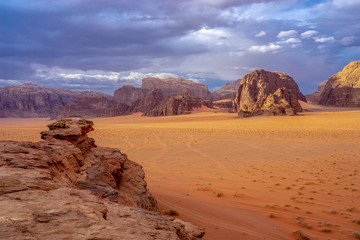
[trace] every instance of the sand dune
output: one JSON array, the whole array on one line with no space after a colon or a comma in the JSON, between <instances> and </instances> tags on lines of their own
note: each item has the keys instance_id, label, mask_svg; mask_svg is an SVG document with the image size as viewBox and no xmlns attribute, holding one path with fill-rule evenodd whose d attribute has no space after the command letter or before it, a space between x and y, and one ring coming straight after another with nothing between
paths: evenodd
<instances>
[{"instance_id":1,"label":"sand dune","mask_svg":"<svg viewBox=\"0 0 360 240\"><path fill-rule=\"evenodd\" d=\"M157 199L162 210L176 209L180 214L180 218L192 222L205 229L206 233L205 239L295 239L293 232L300 230L314 239L354 239L353 232L360 230L360 160L360 111L347 111L345 112L307 112L297 117L257 117L245 119L236 118L236 114L207 112L181 116L153 118L143 117L139 114L123 117L94 119L95 129L92 135L96 140L97 145L120 148L132 160L140 163L144 166L148 186ZM41 132L49 122L45 119L0 119L0 139L38 141Z\"/></svg>"}]
</instances>

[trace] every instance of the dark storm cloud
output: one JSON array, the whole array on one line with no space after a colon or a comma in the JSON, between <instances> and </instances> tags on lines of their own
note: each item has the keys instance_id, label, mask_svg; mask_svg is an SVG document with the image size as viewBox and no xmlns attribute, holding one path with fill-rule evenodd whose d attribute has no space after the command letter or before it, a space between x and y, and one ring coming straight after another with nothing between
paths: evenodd
<instances>
[{"instance_id":1,"label":"dark storm cloud","mask_svg":"<svg viewBox=\"0 0 360 240\"><path fill-rule=\"evenodd\" d=\"M150 73L154 75L170 72L180 76L196 76L198 81L209 82L212 88L224 82L215 80L236 80L251 69L260 68L290 72L305 89L313 88L317 83L324 80L332 74L331 69L338 70L344 65L358 57L360 52L359 5L356 0L302 1L287 1L191 0L178 1L142 0L135 1L119 0L102 1L96 0L51 1L47 0L14 0L0 2L0 85L5 85L30 81L47 86L58 85L76 89L81 88L106 89L109 93L111 88L133 81L137 85L143 74ZM311 69L317 64L316 70Z\"/></svg>"}]
</instances>

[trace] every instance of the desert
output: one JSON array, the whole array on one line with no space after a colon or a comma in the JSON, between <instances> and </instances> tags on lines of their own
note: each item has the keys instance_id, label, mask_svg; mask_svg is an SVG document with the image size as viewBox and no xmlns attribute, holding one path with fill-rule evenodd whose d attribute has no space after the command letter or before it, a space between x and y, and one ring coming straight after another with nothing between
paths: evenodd
<instances>
[{"instance_id":1,"label":"desert","mask_svg":"<svg viewBox=\"0 0 360 240\"><path fill-rule=\"evenodd\" d=\"M129 116L93 119L95 131L88 134L95 139L98 146L118 148L134 161L140 163L144 168L149 190L157 200L161 211L176 210L179 214L179 218L197 225L206 232L204 239L301 239L300 236L307 235L311 239L354 239L354 234L359 231L360 207L359 177L360 163L358 159L360 152L360 111L352 109L339 111L323 107L314 112L304 112L299 116L288 116L237 118L237 114L220 112L199 112L189 115L154 118L134 114ZM48 124L49 119L0 119L0 140L31 141L39 141L39 132Z\"/></svg>"}]
</instances>

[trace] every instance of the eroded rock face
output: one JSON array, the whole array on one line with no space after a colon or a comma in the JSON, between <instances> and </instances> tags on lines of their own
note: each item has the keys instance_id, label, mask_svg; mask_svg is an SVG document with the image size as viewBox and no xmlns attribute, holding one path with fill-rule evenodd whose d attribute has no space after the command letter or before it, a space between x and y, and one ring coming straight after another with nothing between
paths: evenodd
<instances>
[{"instance_id":1,"label":"eroded rock face","mask_svg":"<svg viewBox=\"0 0 360 240\"><path fill-rule=\"evenodd\" d=\"M211 94L209 90L207 85L203 83L197 83L190 80L186 80L180 77L178 78L170 78L162 79L151 77L142 79L142 89L155 90L153 89L159 88L162 90L164 95L167 96L175 95L179 95L186 91L190 91L194 96L199 97L205 99L211 99Z\"/></svg>"},{"instance_id":2,"label":"eroded rock face","mask_svg":"<svg viewBox=\"0 0 360 240\"><path fill-rule=\"evenodd\" d=\"M297 99L300 99L306 101L295 81L291 77L284 73L274 72L270 72L262 70L256 70L251 73L244 76L242 79L234 101L234 107L240 116L246 117L251 116L264 114L271 115L292 115L302 111L302 109Z\"/></svg>"},{"instance_id":3,"label":"eroded rock face","mask_svg":"<svg viewBox=\"0 0 360 240\"><path fill-rule=\"evenodd\" d=\"M239 87L241 80L242 79L238 79L237 81L231 82L226 83L223 87L213 92L212 93L212 100L215 101L225 99L233 99L236 97L236 93Z\"/></svg>"},{"instance_id":4,"label":"eroded rock face","mask_svg":"<svg viewBox=\"0 0 360 240\"><path fill-rule=\"evenodd\" d=\"M52 119L60 119L66 117L106 117L110 115L110 111L114 107L108 97L79 97L72 102L68 104L59 112L52 116Z\"/></svg>"},{"instance_id":5,"label":"eroded rock face","mask_svg":"<svg viewBox=\"0 0 360 240\"><path fill-rule=\"evenodd\" d=\"M163 101L164 97L163 91L161 89L157 88L151 91L142 98L137 101L129 108L129 112L131 113L140 112L144 113L150 111L156 107L159 103Z\"/></svg>"},{"instance_id":6,"label":"eroded rock face","mask_svg":"<svg viewBox=\"0 0 360 240\"><path fill-rule=\"evenodd\" d=\"M96 147L93 143L84 149L79 141L88 138L85 134L92 130L93 122L83 119L64 119L49 125L49 131L42 132L42 137L45 141L35 143L29 142L0 141L0 209L1 213L0 226L0 236L5 239L154 239L201 239L204 233L192 225L173 218L160 215L155 200L147 189L143 171L141 166L129 160L125 154L121 153L118 149Z\"/></svg>"},{"instance_id":7,"label":"eroded rock face","mask_svg":"<svg viewBox=\"0 0 360 240\"><path fill-rule=\"evenodd\" d=\"M320 100L320 96L323 91L326 84L326 81L322 82L318 85L318 90L315 92L311 94L306 95L306 97L307 101L308 101L314 104L318 104Z\"/></svg>"},{"instance_id":8,"label":"eroded rock face","mask_svg":"<svg viewBox=\"0 0 360 240\"><path fill-rule=\"evenodd\" d=\"M108 97L110 96L102 92L90 91L75 91L45 87L41 87L31 83L27 83L19 86L14 86L0 87L0 117L49 117L61 110L66 105L72 102L75 98L82 97Z\"/></svg>"},{"instance_id":9,"label":"eroded rock face","mask_svg":"<svg viewBox=\"0 0 360 240\"><path fill-rule=\"evenodd\" d=\"M156 105L154 108L148 111L144 112L144 116L169 116L185 114L190 113L193 109L205 107L212 108L213 106L211 100L204 100L198 97L196 97L189 91L185 91L182 95L176 96L171 96L167 97Z\"/></svg>"},{"instance_id":10,"label":"eroded rock face","mask_svg":"<svg viewBox=\"0 0 360 240\"><path fill-rule=\"evenodd\" d=\"M320 95L319 104L324 105L328 105L346 107L360 107L360 61L356 61L349 64L341 71L329 78L324 87L324 89Z\"/></svg>"},{"instance_id":11,"label":"eroded rock face","mask_svg":"<svg viewBox=\"0 0 360 240\"><path fill-rule=\"evenodd\" d=\"M134 103L136 101L144 97L149 91L149 90L141 88L137 88L131 85L125 85L115 91L113 96L112 101L116 103L116 104L121 103L126 103L124 104L130 105Z\"/></svg>"}]
</instances>

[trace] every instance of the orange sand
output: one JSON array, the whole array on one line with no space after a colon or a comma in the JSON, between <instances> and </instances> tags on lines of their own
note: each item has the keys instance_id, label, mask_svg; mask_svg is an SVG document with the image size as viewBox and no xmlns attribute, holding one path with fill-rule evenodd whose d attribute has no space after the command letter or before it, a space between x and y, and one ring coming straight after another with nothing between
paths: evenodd
<instances>
[{"instance_id":1,"label":"orange sand","mask_svg":"<svg viewBox=\"0 0 360 240\"><path fill-rule=\"evenodd\" d=\"M353 221L360 219L360 111L347 111L345 112L307 112L297 117L258 117L243 119L235 118L237 114L223 113L198 113L190 115L158 118L142 117L138 114L122 117L94 119L95 129L91 136L95 138L97 145L120 148L131 160L141 163L144 167L149 189L157 199L160 207L164 211L171 209L177 210L180 214L180 218L198 225L206 231L205 239L295 239L294 231L301 230L313 239L354 239L353 232L360 231L360 224ZM39 141L40 131L50 122L45 119L0 119L0 140L20 140ZM332 232L321 232L325 228L330 228Z\"/></svg>"}]
</instances>

